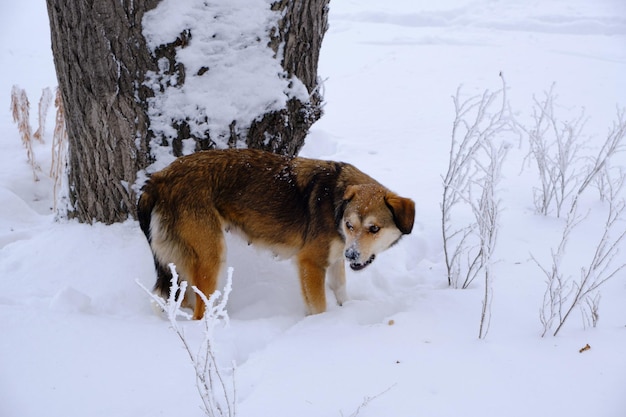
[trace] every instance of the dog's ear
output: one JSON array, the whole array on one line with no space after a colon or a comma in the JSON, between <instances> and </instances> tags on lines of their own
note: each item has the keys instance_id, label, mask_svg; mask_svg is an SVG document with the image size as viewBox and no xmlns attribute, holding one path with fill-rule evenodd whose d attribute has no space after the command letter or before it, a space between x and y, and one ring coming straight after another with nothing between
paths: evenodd
<instances>
[{"instance_id":1,"label":"dog's ear","mask_svg":"<svg viewBox=\"0 0 626 417\"><path fill-rule=\"evenodd\" d=\"M349 185L345 190L342 199L338 201L336 201L335 206L335 225L339 228L342 221L347 204L352 200L356 193L358 189L353 185Z\"/></svg>"},{"instance_id":2,"label":"dog's ear","mask_svg":"<svg viewBox=\"0 0 626 417\"><path fill-rule=\"evenodd\" d=\"M404 234L410 234L414 226L415 212L415 203L410 199L401 197L392 193L390 193L385 196L385 202L389 208L393 215L394 221L399 230Z\"/></svg>"},{"instance_id":3,"label":"dog's ear","mask_svg":"<svg viewBox=\"0 0 626 417\"><path fill-rule=\"evenodd\" d=\"M358 187L357 185L349 185L348 187L347 185L345 192L344 191L343 201L346 202L350 201L355 195L357 193Z\"/></svg>"}]
</instances>

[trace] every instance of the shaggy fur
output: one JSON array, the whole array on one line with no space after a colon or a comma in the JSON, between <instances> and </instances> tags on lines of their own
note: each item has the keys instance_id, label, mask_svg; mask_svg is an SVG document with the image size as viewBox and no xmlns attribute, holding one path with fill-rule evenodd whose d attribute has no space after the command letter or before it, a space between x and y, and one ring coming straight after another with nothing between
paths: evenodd
<instances>
[{"instance_id":1,"label":"shaggy fur","mask_svg":"<svg viewBox=\"0 0 626 417\"><path fill-rule=\"evenodd\" d=\"M212 150L181 157L165 169L153 175L144 186L138 205L139 223L151 246L157 272L155 291L167 298L172 279L167 264L175 263L181 280L186 280L208 296L215 291L219 275L225 261L224 231L240 232L251 244L263 246L284 257L294 257L297 263L303 296L310 315L326 310L325 279L328 270L330 287L341 305L346 299L344 258L353 270L360 270L371 264L377 254L397 242L403 234L411 233L416 209L412 200L398 196L350 164L301 158L290 158L256 150ZM196 296L193 318L201 319L205 307L200 298Z\"/></svg>"}]
</instances>

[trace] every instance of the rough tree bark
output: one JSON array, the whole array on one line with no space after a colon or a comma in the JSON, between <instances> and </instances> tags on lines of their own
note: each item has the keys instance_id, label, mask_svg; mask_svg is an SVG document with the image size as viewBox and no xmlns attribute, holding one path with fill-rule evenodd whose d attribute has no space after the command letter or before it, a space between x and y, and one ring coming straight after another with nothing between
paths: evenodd
<instances>
[{"instance_id":1,"label":"rough tree bark","mask_svg":"<svg viewBox=\"0 0 626 417\"><path fill-rule=\"evenodd\" d=\"M284 16L279 23L278 33L273 34L270 46L277 54L280 46L284 46L282 66L289 76L295 76L304 83L310 95L310 102L304 103L297 100L289 100L287 109L265 115L261 120L253 123L248 133L247 142L249 147L258 148L289 155L295 155L304 144L304 140L310 126L321 117L322 99L317 71L320 50L323 38L328 26L328 4L330 0L283 0L273 4L273 10L283 10ZM268 146L263 143L264 132L269 134L273 139Z\"/></svg>"},{"instance_id":2,"label":"rough tree bark","mask_svg":"<svg viewBox=\"0 0 626 417\"><path fill-rule=\"evenodd\" d=\"M72 1L62 0L47 0L50 21L53 55L65 109L69 147L69 173L70 203L69 216L88 223L96 221L108 224L121 221L135 215L136 186L138 174L152 162L150 148L154 134L149 127L148 100L155 93L144 84L148 72L156 72L158 59L165 57L171 62L170 68L180 75L179 82L184 82L184 67L176 61L176 49L184 46L194 33L182 33L175 43L163 46L151 54L142 32L142 19L144 14L158 5L159 0L123 0L112 2L93 0ZM282 17L271 34L268 47L273 49L275 56L282 56L282 65L288 76L298 77L305 85L311 98L305 103L291 98L284 109L259 115L248 127L230 126L231 137L228 146L244 143L248 146L294 156L301 148L309 128L322 114L317 72L319 51L327 25L328 0L280 0L270 5L273 10L282 12ZM197 149L209 149L216 146L210 137L194 137L186 126L186 120L172 120L179 137L171 143L173 155L181 155L180 142L184 139L195 139Z\"/></svg>"},{"instance_id":3,"label":"rough tree bark","mask_svg":"<svg viewBox=\"0 0 626 417\"><path fill-rule=\"evenodd\" d=\"M129 213L134 214L136 196L131 187L136 179L137 172L146 166L148 153L146 141L148 126L145 105L145 94L151 92L141 86L143 74L156 64L146 49L141 32L141 21L144 11L155 6L157 2L153 0L126 0L111 2L92 0L73 1L47 0L51 29L52 47L57 76L65 108L67 130L69 142L69 156L70 216L89 223L96 221L111 223L125 220Z\"/></svg>"}]
</instances>

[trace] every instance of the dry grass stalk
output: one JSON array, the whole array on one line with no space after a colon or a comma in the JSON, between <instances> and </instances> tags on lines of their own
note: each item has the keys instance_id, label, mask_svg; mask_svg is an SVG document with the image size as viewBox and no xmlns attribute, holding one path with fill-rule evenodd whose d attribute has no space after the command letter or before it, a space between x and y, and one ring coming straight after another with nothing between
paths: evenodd
<instances>
[{"instance_id":1,"label":"dry grass stalk","mask_svg":"<svg viewBox=\"0 0 626 417\"><path fill-rule=\"evenodd\" d=\"M16 85L14 85L11 94L11 108L14 122L17 123L23 144L26 148L28 161L31 166L33 172L34 180L39 181L37 173L40 169L34 158L34 154L32 146L32 137L31 128L29 120L29 109L30 107L27 95L25 90L20 88Z\"/></svg>"},{"instance_id":2,"label":"dry grass stalk","mask_svg":"<svg viewBox=\"0 0 626 417\"><path fill-rule=\"evenodd\" d=\"M59 89L57 89L54 103L56 108L55 126L53 134L52 153L52 158L50 176L53 180L54 184L53 190L54 194L54 210L57 211L57 202L59 198L59 192L62 184L63 172L64 172L67 144L67 137L63 101Z\"/></svg>"},{"instance_id":3,"label":"dry grass stalk","mask_svg":"<svg viewBox=\"0 0 626 417\"><path fill-rule=\"evenodd\" d=\"M45 133L45 127L48 110L52 101L52 93L50 88L48 86L42 90L42 95L39 102L38 115L39 126L33 137L39 141L40 143L44 142L43 138Z\"/></svg>"}]
</instances>

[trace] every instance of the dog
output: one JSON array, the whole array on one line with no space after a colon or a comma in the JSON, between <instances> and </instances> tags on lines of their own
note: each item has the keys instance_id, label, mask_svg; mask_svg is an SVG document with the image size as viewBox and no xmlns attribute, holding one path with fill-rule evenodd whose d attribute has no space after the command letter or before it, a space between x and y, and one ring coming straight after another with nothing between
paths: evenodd
<instances>
[{"instance_id":1,"label":"dog","mask_svg":"<svg viewBox=\"0 0 626 417\"><path fill-rule=\"evenodd\" d=\"M169 295L172 275L167 265L175 264L181 280L186 280L207 296L215 291L226 253L224 233L230 231L241 233L249 243L268 248L281 257L294 257L298 267L302 293L309 315L326 311L325 280L328 271L329 285L339 305L347 300L344 258L352 270L359 271L370 265L378 254L396 243L404 235L411 233L415 216L415 204L411 199L400 197L358 169L347 163L283 156L264 151L244 149L202 151L178 158L163 170L152 175L144 185L137 207L139 224L149 243L153 254L157 275L154 291L164 297ZM201 320L206 306L197 294L192 318ZM192 300L184 299L188 306L194 304Z\"/></svg>"}]
</instances>

